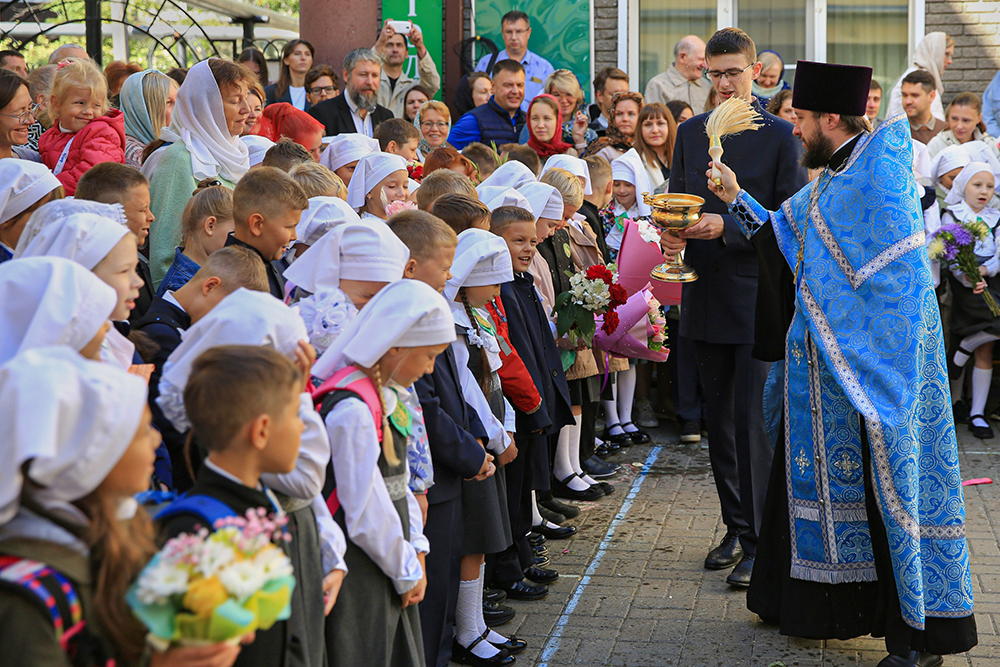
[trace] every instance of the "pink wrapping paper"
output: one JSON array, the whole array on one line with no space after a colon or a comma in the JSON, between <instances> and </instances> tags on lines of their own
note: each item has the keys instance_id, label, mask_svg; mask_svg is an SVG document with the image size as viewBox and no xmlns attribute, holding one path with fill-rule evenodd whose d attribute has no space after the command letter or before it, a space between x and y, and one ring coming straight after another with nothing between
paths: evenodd
<instances>
[{"instance_id":1,"label":"pink wrapping paper","mask_svg":"<svg viewBox=\"0 0 1000 667\"><path fill-rule=\"evenodd\" d=\"M665 261L659 246L644 241L639 233L638 226L634 221L628 221L625 227L623 238L617 261L619 277L618 281L626 290L630 296L649 286L654 296L663 306L680 304L682 287L681 283L669 283L652 280L650 276L651 269Z\"/></svg>"},{"instance_id":2,"label":"pink wrapping paper","mask_svg":"<svg viewBox=\"0 0 1000 667\"><path fill-rule=\"evenodd\" d=\"M649 349L646 342L654 331L647 315L649 311L647 291L641 290L632 295L625 304L615 309L621 321L615 332L608 336L601 328L603 316L596 317L597 330L594 339L594 348L619 356L629 358L644 359L656 362L663 362L667 360L669 350L657 352Z\"/></svg>"}]
</instances>

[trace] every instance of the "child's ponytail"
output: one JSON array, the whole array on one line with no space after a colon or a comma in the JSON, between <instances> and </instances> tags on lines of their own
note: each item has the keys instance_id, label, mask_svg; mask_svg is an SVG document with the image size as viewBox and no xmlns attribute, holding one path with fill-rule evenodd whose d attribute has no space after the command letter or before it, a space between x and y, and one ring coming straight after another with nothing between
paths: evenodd
<instances>
[{"instance_id":1,"label":"child's ponytail","mask_svg":"<svg viewBox=\"0 0 1000 667\"><path fill-rule=\"evenodd\" d=\"M388 464L393 467L400 465L401 462L395 451L394 443L394 439L391 433L389 420L386 406L383 394L383 384L381 374L380 362L377 362L372 369L373 373L373 380L380 404L382 415L382 450Z\"/></svg>"}]
</instances>

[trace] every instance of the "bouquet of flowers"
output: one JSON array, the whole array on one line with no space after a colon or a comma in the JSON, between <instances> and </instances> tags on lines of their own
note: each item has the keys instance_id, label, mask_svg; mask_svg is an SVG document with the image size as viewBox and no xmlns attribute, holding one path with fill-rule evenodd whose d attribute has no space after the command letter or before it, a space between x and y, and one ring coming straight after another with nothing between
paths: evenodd
<instances>
[{"instance_id":1,"label":"bouquet of flowers","mask_svg":"<svg viewBox=\"0 0 1000 667\"><path fill-rule=\"evenodd\" d=\"M604 313L602 329L609 334L614 332L618 325L619 319L615 309L628 299L624 288L614 282L614 275L605 265L594 265L575 274L570 279L570 289L557 297L553 314L557 316L557 336L568 335L571 343L575 345L581 344L591 348L596 330L595 314Z\"/></svg>"},{"instance_id":2,"label":"bouquet of flowers","mask_svg":"<svg viewBox=\"0 0 1000 667\"><path fill-rule=\"evenodd\" d=\"M670 283L655 281L650 284L650 271L664 261L660 243L660 231L648 221L641 219L637 220L625 219L622 241L618 256L619 276L618 280L630 295L649 287L659 302L666 305L679 304L681 300L682 287L681 283Z\"/></svg>"},{"instance_id":3,"label":"bouquet of flowers","mask_svg":"<svg viewBox=\"0 0 1000 667\"><path fill-rule=\"evenodd\" d=\"M657 342L657 329L653 322L654 303L656 316L663 321L659 313L659 303L647 288L635 293L620 307L615 315L620 318L614 330L608 333L603 328L594 336L594 349L619 357L650 360L656 362L664 362L668 356L668 350L664 349L663 326L659 330L659 337ZM597 319L602 320L600 314Z\"/></svg>"},{"instance_id":4,"label":"bouquet of flowers","mask_svg":"<svg viewBox=\"0 0 1000 667\"><path fill-rule=\"evenodd\" d=\"M983 279L979 267L979 262L975 254L976 241L985 240L990 233L990 229L980 218L974 221L951 223L944 225L932 234L928 247L929 259L940 261L950 268L957 269L973 287ZM989 290L983 290L982 295L994 317L1000 315L1000 306Z\"/></svg>"},{"instance_id":5,"label":"bouquet of flowers","mask_svg":"<svg viewBox=\"0 0 1000 667\"><path fill-rule=\"evenodd\" d=\"M647 303L649 307L649 311L647 316L652 330L648 338L648 346L650 350L657 352L662 351L666 340L666 323L665 318L660 310L661 306L660 302L649 292Z\"/></svg>"},{"instance_id":6,"label":"bouquet of flowers","mask_svg":"<svg viewBox=\"0 0 1000 667\"><path fill-rule=\"evenodd\" d=\"M413 181L421 182L423 177L423 164L417 161L408 162L407 169L408 175Z\"/></svg>"},{"instance_id":7,"label":"bouquet of flowers","mask_svg":"<svg viewBox=\"0 0 1000 667\"><path fill-rule=\"evenodd\" d=\"M216 521L214 533L203 528L195 534L183 534L168 541L143 570L126 597L131 609L150 631L149 641L156 647L165 650L170 644L193 645L237 641L250 632L269 629L276 621L289 619L292 590L296 584L291 561L275 542L291 539L283 529L287 519L270 519L263 508L247 511L245 517L226 517Z\"/></svg>"},{"instance_id":8,"label":"bouquet of flowers","mask_svg":"<svg viewBox=\"0 0 1000 667\"><path fill-rule=\"evenodd\" d=\"M411 201L407 200L397 200L387 203L385 206L385 210L387 218L406 210L417 210L417 205Z\"/></svg>"}]
</instances>

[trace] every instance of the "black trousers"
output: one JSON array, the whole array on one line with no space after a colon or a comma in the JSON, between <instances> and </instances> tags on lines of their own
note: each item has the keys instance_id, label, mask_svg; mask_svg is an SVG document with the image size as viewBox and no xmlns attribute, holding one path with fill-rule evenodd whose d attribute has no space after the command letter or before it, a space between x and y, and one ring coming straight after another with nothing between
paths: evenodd
<instances>
[{"instance_id":1,"label":"black trousers","mask_svg":"<svg viewBox=\"0 0 1000 667\"><path fill-rule=\"evenodd\" d=\"M426 571L428 583L425 598L418 606L420 615L426 667L445 667L450 663L461 568L462 536L462 497L429 505L424 534L430 544L430 552L426 557Z\"/></svg>"},{"instance_id":2,"label":"black trousers","mask_svg":"<svg viewBox=\"0 0 1000 667\"><path fill-rule=\"evenodd\" d=\"M487 569L489 582L497 584L510 584L524 579L523 571L533 563L533 553L527 539L532 523L531 492L537 485L533 483L533 467L530 460L540 447L548 457L547 436L530 434L526 436L518 433L515 440L518 448L518 456L505 467L506 475L508 510L514 543L502 552L492 555L487 555Z\"/></svg>"},{"instance_id":3,"label":"black trousers","mask_svg":"<svg viewBox=\"0 0 1000 667\"><path fill-rule=\"evenodd\" d=\"M704 396L702 390L695 349L695 343L692 339L679 335L679 322L673 321L671 328L670 355L667 362L671 372L672 397L678 421L702 421L704 417Z\"/></svg>"},{"instance_id":4,"label":"black trousers","mask_svg":"<svg viewBox=\"0 0 1000 667\"><path fill-rule=\"evenodd\" d=\"M773 451L767 437L763 417L763 389L770 363L751 358L752 344L739 345L717 344L695 341L695 349L705 397L710 460L720 501L723 519L729 531L740 533L740 542L746 554L756 554L757 537L765 501Z\"/></svg>"}]
</instances>

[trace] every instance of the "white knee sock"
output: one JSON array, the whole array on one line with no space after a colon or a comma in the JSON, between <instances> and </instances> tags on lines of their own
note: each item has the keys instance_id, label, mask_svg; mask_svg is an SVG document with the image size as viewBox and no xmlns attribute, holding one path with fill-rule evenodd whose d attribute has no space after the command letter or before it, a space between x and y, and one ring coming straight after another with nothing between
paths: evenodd
<instances>
[{"instance_id":1,"label":"white knee sock","mask_svg":"<svg viewBox=\"0 0 1000 667\"><path fill-rule=\"evenodd\" d=\"M574 425L563 426L559 433L553 468L553 476L560 481L570 478L566 485L571 489L577 491L585 490L588 486L584 481L576 477L571 477L576 471L572 462L573 437ZM577 460L579 457L578 450L579 444L578 427L577 430L576 444L577 452Z\"/></svg>"},{"instance_id":2,"label":"white knee sock","mask_svg":"<svg viewBox=\"0 0 1000 667\"><path fill-rule=\"evenodd\" d=\"M633 362L626 371L620 371L617 375L617 387L618 391L617 398L618 415L625 431L629 433L638 431L638 428L631 424L632 418L632 410L637 378L637 372L636 367Z\"/></svg>"},{"instance_id":3,"label":"white knee sock","mask_svg":"<svg viewBox=\"0 0 1000 667\"><path fill-rule=\"evenodd\" d=\"M538 526L542 524L543 520L540 514L538 507L536 495L536 491L531 491L531 500L532 522L532 526Z\"/></svg>"},{"instance_id":4,"label":"white knee sock","mask_svg":"<svg viewBox=\"0 0 1000 667\"><path fill-rule=\"evenodd\" d=\"M502 644L506 642L507 638L490 629L485 641L498 644ZM485 622L482 611L482 606L480 606L480 612L477 621L478 634L481 636L488 630L488 627ZM478 590L480 597L482 597L484 585L485 571L485 564L480 566L480 573L478 581Z\"/></svg>"},{"instance_id":5,"label":"white knee sock","mask_svg":"<svg viewBox=\"0 0 1000 667\"><path fill-rule=\"evenodd\" d=\"M581 415L574 415L575 423L568 427L571 431L570 443L569 447L570 453L570 462L574 471L585 484L592 487L596 482L585 473L582 467L580 457L581 419Z\"/></svg>"},{"instance_id":6,"label":"white knee sock","mask_svg":"<svg viewBox=\"0 0 1000 667\"><path fill-rule=\"evenodd\" d=\"M982 331L973 334L962 339L959 345L960 348L967 350L970 354L965 354L960 350L956 350L953 360L956 365L960 366L964 366L968 361L972 352L983 344L993 341L998 340L998 337L986 331Z\"/></svg>"},{"instance_id":7,"label":"white knee sock","mask_svg":"<svg viewBox=\"0 0 1000 667\"><path fill-rule=\"evenodd\" d=\"M620 422L617 405L618 387L617 382L611 386L613 399L611 400L600 400L605 413L605 423L611 435L620 435L623 431L620 426ZM612 373L612 377L617 377L621 373Z\"/></svg>"},{"instance_id":8,"label":"white knee sock","mask_svg":"<svg viewBox=\"0 0 1000 667\"><path fill-rule=\"evenodd\" d=\"M983 369L974 367L972 373L972 395L970 411L970 415L983 415L987 401L993 373L992 368ZM973 422L976 426L988 426L985 420L978 419Z\"/></svg>"},{"instance_id":9,"label":"white knee sock","mask_svg":"<svg viewBox=\"0 0 1000 667\"><path fill-rule=\"evenodd\" d=\"M478 623L482 616L482 569L479 578L468 581L464 580L460 581L459 595L456 610L456 640L462 647L468 647L483 634L478 629ZM483 640L471 649L472 653L479 657L487 659L497 654L500 651Z\"/></svg>"}]
</instances>

